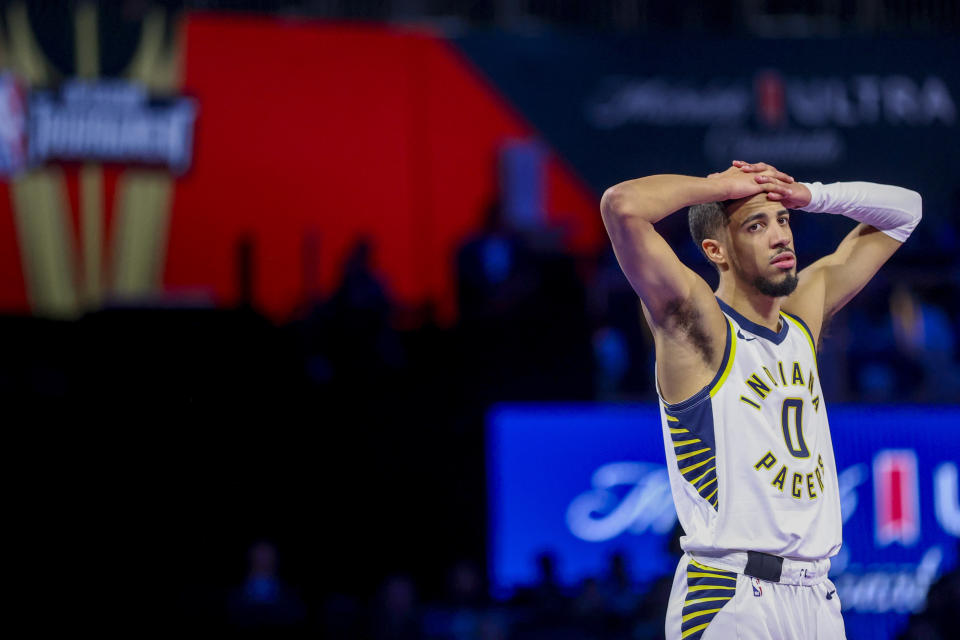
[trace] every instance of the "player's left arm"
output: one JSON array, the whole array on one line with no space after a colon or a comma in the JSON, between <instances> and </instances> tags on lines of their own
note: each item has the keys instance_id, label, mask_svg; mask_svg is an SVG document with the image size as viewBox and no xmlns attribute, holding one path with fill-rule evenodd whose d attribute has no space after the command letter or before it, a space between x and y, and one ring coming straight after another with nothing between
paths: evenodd
<instances>
[{"instance_id":1,"label":"player's left arm","mask_svg":"<svg viewBox=\"0 0 960 640\"><path fill-rule=\"evenodd\" d=\"M818 340L825 322L853 298L907 239L921 219L922 201L919 193L901 187L864 182L847 182L824 185L818 182L792 184L792 195L781 200L785 207L816 213L842 214L860 223L842 241L835 251L800 271L798 288L783 302L782 309L803 319L810 327L814 340ZM761 166L739 163L744 171L762 171Z\"/></svg>"},{"instance_id":2,"label":"player's left arm","mask_svg":"<svg viewBox=\"0 0 960 640\"><path fill-rule=\"evenodd\" d=\"M808 324L815 340L819 340L824 323L856 296L910 235L921 219L922 207L921 197L917 192L894 186L862 182L823 184L819 183L803 184L811 199L794 207L808 212L841 214L859 222L833 253L823 257L801 271L797 288L782 305L783 310L798 316ZM799 189L801 196L805 196L804 189Z\"/></svg>"}]
</instances>

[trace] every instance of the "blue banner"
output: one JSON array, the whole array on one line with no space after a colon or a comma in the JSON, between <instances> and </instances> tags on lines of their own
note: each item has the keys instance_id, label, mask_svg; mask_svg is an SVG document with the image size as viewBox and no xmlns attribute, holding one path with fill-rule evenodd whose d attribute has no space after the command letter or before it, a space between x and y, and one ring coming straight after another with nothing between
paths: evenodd
<instances>
[{"instance_id":1,"label":"blue banner","mask_svg":"<svg viewBox=\"0 0 960 640\"><path fill-rule=\"evenodd\" d=\"M646 582L674 571L677 561L666 548L676 521L665 464L657 406L531 405L502 405L491 412L488 419L489 570L494 591L502 596L536 581L535 555L549 550L558 558L558 578L571 587L585 578L602 574L612 553L620 551L629 557L635 576ZM833 406L829 413L838 469L844 528L843 546L830 571L843 606L848 638L893 637L912 612L921 610L932 581L955 566L960 524L958 497L958 461L960 457L960 407L884 406Z\"/></svg>"}]
</instances>

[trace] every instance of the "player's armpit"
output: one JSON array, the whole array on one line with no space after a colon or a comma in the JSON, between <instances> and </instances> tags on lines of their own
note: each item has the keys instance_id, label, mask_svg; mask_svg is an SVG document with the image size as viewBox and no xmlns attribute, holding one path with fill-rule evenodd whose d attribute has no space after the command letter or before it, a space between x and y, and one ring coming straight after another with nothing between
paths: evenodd
<instances>
[{"instance_id":1,"label":"player's armpit","mask_svg":"<svg viewBox=\"0 0 960 640\"><path fill-rule=\"evenodd\" d=\"M672 332L675 327L674 317L680 308L695 309L703 319L706 333L719 342L723 340L725 327L722 314L711 290L705 281L681 262L664 238L654 229L652 224L639 216L617 214L613 212L605 212L603 218L618 261L629 282L643 302L652 330Z\"/></svg>"},{"instance_id":2,"label":"player's armpit","mask_svg":"<svg viewBox=\"0 0 960 640\"><path fill-rule=\"evenodd\" d=\"M604 220L618 260L627 278L643 303L644 313L657 345L657 370L661 390L667 402L676 402L691 396L713 377L722 358L726 332L726 320L708 284L680 261L672 249L647 220L637 215L618 213L606 210Z\"/></svg>"}]
</instances>

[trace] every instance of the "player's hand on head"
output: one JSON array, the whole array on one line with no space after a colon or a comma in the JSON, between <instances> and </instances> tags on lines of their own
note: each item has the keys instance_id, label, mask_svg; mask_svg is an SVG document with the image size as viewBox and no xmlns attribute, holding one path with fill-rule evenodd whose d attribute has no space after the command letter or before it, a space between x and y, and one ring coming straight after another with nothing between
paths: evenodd
<instances>
[{"instance_id":1,"label":"player's hand on head","mask_svg":"<svg viewBox=\"0 0 960 640\"><path fill-rule=\"evenodd\" d=\"M734 160L731 168L739 169L742 173L753 175L754 179L758 184L779 187L766 189L768 200L782 202L785 208L798 208L808 205L811 199L811 195L807 187L797 181L791 176L766 163L749 163L739 160Z\"/></svg>"},{"instance_id":2,"label":"player's hand on head","mask_svg":"<svg viewBox=\"0 0 960 640\"><path fill-rule=\"evenodd\" d=\"M733 160L732 165L743 172L761 174L773 177L782 182L790 184L795 182L793 177L777 169L771 165L762 162L758 163L749 163L739 160Z\"/></svg>"},{"instance_id":3,"label":"player's hand on head","mask_svg":"<svg viewBox=\"0 0 960 640\"><path fill-rule=\"evenodd\" d=\"M737 199L747 197L766 192L771 200L779 200L790 196L793 185L776 178L770 173L759 173L744 171L738 167L734 166L722 172L710 174L707 179L722 181L726 192L726 199Z\"/></svg>"}]
</instances>

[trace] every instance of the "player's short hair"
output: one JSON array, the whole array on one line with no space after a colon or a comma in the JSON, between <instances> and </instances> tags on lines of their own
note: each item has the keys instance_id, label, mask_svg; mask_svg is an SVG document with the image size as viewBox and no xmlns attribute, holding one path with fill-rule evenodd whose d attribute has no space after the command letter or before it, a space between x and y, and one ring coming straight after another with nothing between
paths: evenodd
<instances>
[{"instance_id":1,"label":"player's short hair","mask_svg":"<svg viewBox=\"0 0 960 640\"><path fill-rule=\"evenodd\" d=\"M720 230L726 226L729 216L728 207L734 200L707 203L690 206L688 212L688 219L690 231L697 248L707 261L719 271L719 267L708 258L702 246L702 241L707 238L718 239Z\"/></svg>"}]
</instances>

